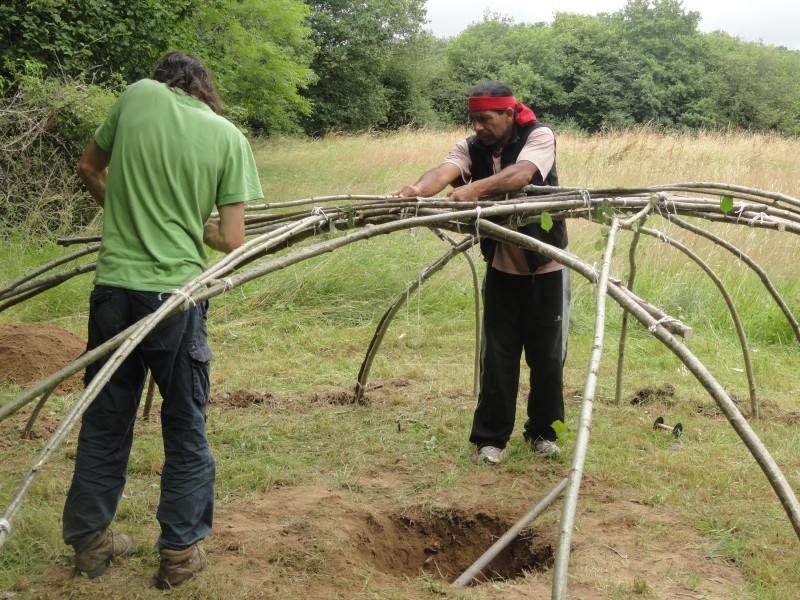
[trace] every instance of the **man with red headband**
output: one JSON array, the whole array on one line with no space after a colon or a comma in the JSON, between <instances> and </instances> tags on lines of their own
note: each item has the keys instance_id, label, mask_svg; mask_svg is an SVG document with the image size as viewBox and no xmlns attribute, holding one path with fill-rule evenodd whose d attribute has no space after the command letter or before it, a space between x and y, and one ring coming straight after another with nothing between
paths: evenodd
<instances>
[{"instance_id":1,"label":"man with red headband","mask_svg":"<svg viewBox=\"0 0 800 600\"><path fill-rule=\"evenodd\" d=\"M487 266L483 289L484 309L480 371L480 392L469 441L477 447L477 460L494 465L502 461L514 427L522 352L530 371L530 390L527 401L527 418L522 436L538 455L553 456L560 452L552 425L557 421L564 421L563 366L566 354L570 301L569 270L544 255L491 239L481 239L480 246ZM465 202L516 191L529 184L556 186L555 138L552 130L537 119L531 109L516 101L509 86L497 81L486 81L476 86L470 94L468 105L470 118L475 134L455 145L441 165L423 174L415 184L402 187L391 194L403 197L430 197L451 185L449 200ZM564 220L556 220L548 232L535 223L520 227L519 232L559 248L567 246L567 232Z\"/></svg>"}]
</instances>

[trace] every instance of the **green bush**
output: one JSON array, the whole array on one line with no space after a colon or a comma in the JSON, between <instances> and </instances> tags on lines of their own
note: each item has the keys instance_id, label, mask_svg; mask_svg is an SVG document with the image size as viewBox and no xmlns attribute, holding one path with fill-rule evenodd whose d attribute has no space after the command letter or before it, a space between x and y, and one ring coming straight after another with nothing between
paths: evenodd
<instances>
[{"instance_id":1,"label":"green bush","mask_svg":"<svg viewBox=\"0 0 800 600\"><path fill-rule=\"evenodd\" d=\"M87 82L82 78L63 79L43 76L44 66L35 62L28 62L9 80L0 80L0 188L0 230L23 229L40 234L60 234L72 232L86 225L98 213L95 204L83 190L75 174L76 164L95 130L113 103L121 86L119 81L108 89Z\"/></svg>"}]
</instances>

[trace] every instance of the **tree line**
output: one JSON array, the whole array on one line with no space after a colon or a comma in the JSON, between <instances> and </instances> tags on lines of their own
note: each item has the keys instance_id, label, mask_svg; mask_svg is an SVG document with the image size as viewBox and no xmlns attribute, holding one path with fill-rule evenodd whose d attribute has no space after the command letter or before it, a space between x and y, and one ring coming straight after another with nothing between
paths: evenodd
<instances>
[{"instance_id":1,"label":"tree line","mask_svg":"<svg viewBox=\"0 0 800 600\"><path fill-rule=\"evenodd\" d=\"M129 82L148 75L154 63L167 49L182 49L200 56L213 70L230 117L257 132L323 134L331 130L352 131L465 123L465 96L474 83L491 77L507 81L518 96L551 122L589 131L646 124L670 129L735 128L800 135L800 51L743 41L722 32L699 32L700 13L686 10L679 0L630 0L621 11L590 16L558 12L552 23L516 23L512 18L489 13L455 37L439 40L424 29L426 0L12 0L0 5L0 89L6 97L25 74L93 84L115 92Z\"/></svg>"}]
</instances>

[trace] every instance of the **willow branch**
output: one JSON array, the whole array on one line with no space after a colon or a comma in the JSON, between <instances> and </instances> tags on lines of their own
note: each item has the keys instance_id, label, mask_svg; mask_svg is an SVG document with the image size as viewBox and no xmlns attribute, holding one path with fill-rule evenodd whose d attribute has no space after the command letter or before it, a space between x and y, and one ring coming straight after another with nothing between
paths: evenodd
<instances>
[{"instance_id":1,"label":"willow branch","mask_svg":"<svg viewBox=\"0 0 800 600\"><path fill-rule=\"evenodd\" d=\"M480 358L481 336L482 329L481 322L481 304L480 285L477 270L474 261L468 252L460 253L466 260L470 268L472 278L472 282L475 325L475 336L473 368L473 400L477 402L479 393L480 381ZM446 240L453 246L459 244L438 227L436 230L437 235Z\"/></svg>"},{"instance_id":2,"label":"willow branch","mask_svg":"<svg viewBox=\"0 0 800 600\"><path fill-rule=\"evenodd\" d=\"M10 299L0 305L0 312L31 298L68 280L79 275L96 271L96 263L85 264L60 273L47 276L37 280L29 281L18 286L12 291L7 293L5 297Z\"/></svg>"},{"instance_id":3,"label":"willow branch","mask_svg":"<svg viewBox=\"0 0 800 600\"><path fill-rule=\"evenodd\" d=\"M151 371L150 375L147 390L145 402L144 404L142 418L145 420L149 420L151 410L153 402L156 387L155 380Z\"/></svg>"},{"instance_id":4,"label":"willow branch","mask_svg":"<svg viewBox=\"0 0 800 600\"><path fill-rule=\"evenodd\" d=\"M685 229L706 238L718 245L727 250L750 267L759 277L767 291L771 295L793 329L796 339L800 342L800 326L790 309L772 283L766 271L751 258L737 247L721 238L703 229L674 216L670 220Z\"/></svg>"},{"instance_id":5,"label":"willow branch","mask_svg":"<svg viewBox=\"0 0 800 600\"><path fill-rule=\"evenodd\" d=\"M22 439L30 439L33 426L41 410L51 395L54 388L52 388L44 393L31 414L29 418L22 434Z\"/></svg>"},{"instance_id":6,"label":"willow branch","mask_svg":"<svg viewBox=\"0 0 800 600\"><path fill-rule=\"evenodd\" d=\"M388 328L392 320L399 310L406 302L407 298L434 274L439 271L455 257L472 247L475 243L475 238L469 238L452 247L442 256L430 265L413 280L386 311L382 317L370 343L358 374L354 398L355 402L361 402L366 389L367 382L373 361L379 349Z\"/></svg>"},{"instance_id":7,"label":"willow branch","mask_svg":"<svg viewBox=\"0 0 800 600\"><path fill-rule=\"evenodd\" d=\"M618 407L621 403L623 374L629 312L623 311L618 349L617 367L615 389L615 403ZM627 286L628 289L633 290L637 268L635 255L640 238L640 233L636 230L633 236L629 249L629 272Z\"/></svg>"},{"instance_id":8,"label":"willow branch","mask_svg":"<svg viewBox=\"0 0 800 600\"><path fill-rule=\"evenodd\" d=\"M605 328L606 298L613 251L616 243L616 235L621 223L617 219L613 219L608 237L596 290L595 323L594 336L587 377L583 393L582 407L579 420L572 465L562 510L558 544L555 557L553 583L553 598L566 598L566 576L578 497L589 439L593 406L602 353Z\"/></svg>"},{"instance_id":9,"label":"willow branch","mask_svg":"<svg viewBox=\"0 0 800 600\"><path fill-rule=\"evenodd\" d=\"M624 367L624 360L628 321L628 313L623 311L620 335L618 347L618 353L615 388L615 404L620 406L621 402L622 383ZM633 291L636 272L636 265L635 254L640 237L638 226L634 228L634 234L633 239L629 248L629 263L630 267L627 288ZM658 201L663 200L663 196L657 194L652 198L648 207L633 217L630 221L625 223L632 226L643 221Z\"/></svg>"},{"instance_id":10,"label":"willow branch","mask_svg":"<svg viewBox=\"0 0 800 600\"><path fill-rule=\"evenodd\" d=\"M610 278L610 283L619 287L621 292L628 295L629 299L637 304L671 333L684 339L689 340L693 335L693 328L674 318L658 307L648 302L637 296L623 284L622 280Z\"/></svg>"},{"instance_id":11,"label":"willow branch","mask_svg":"<svg viewBox=\"0 0 800 600\"><path fill-rule=\"evenodd\" d=\"M64 256L47 263L19 278L11 281L0 287L0 301L15 293L15 289L19 286L52 269L92 253L97 252L99 246L90 246Z\"/></svg>"},{"instance_id":12,"label":"willow branch","mask_svg":"<svg viewBox=\"0 0 800 600\"><path fill-rule=\"evenodd\" d=\"M567 486L569 479L565 478L554 487L549 494L520 519L487 550L460 576L450 585L455 588L464 588L504 549L512 542L527 525L541 514L548 506L554 502Z\"/></svg>"},{"instance_id":13,"label":"willow branch","mask_svg":"<svg viewBox=\"0 0 800 600\"><path fill-rule=\"evenodd\" d=\"M760 417L759 404L757 399L755 379L753 371L750 350L741 320L732 298L725 285L710 266L695 253L685 245L673 239L659 231L647 228L639 228L641 232L656 238L679 250L695 262L708 276L714 283L725 301L733 321L742 350L745 369L748 381L749 392L753 417L757 421Z\"/></svg>"}]
</instances>

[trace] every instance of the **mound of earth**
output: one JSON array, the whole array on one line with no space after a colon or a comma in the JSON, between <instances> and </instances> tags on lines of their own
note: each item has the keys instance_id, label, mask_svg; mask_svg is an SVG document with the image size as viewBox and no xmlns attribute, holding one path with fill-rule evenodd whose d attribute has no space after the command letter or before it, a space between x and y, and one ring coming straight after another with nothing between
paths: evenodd
<instances>
[{"instance_id":1,"label":"mound of earth","mask_svg":"<svg viewBox=\"0 0 800 600\"><path fill-rule=\"evenodd\" d=\"M0 327L0 384L7 383L15 384L23 387L34 383L59 370L70 363L84 351L86 346L85 340L66 330L47 324L13 324ZM67 393L80 389L82 374L79 372L64 382L56 389L56 393Z\"/></svg>"}]
</instances>

